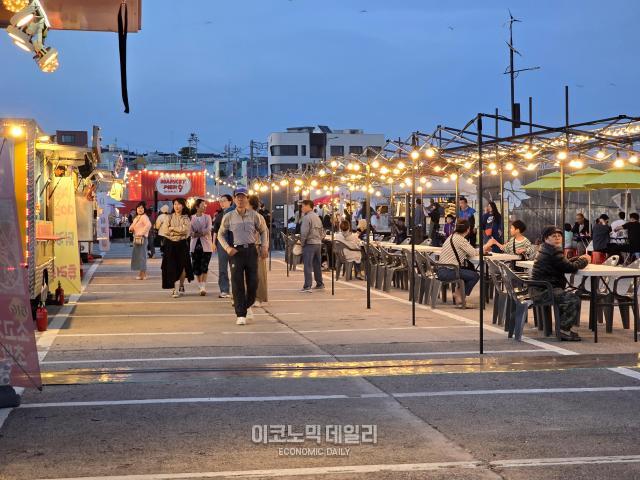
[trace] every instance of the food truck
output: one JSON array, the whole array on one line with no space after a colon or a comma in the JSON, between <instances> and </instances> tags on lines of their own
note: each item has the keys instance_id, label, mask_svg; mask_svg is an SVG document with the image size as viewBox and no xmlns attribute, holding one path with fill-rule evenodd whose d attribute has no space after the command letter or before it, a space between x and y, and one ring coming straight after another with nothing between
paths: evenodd
<instances>
[{"instance_id":1,"label":"food truck","mask_svg":"<svg viewBox=\"0 0 640 480\"><path fill-rule=\"evenodd\" d=\"M95 201L90 194L92 181L91 174L99 160L99 129L94 126L94 146L90 148L55 144L55 137L47 134L34 119L0 119L0 155L7 155L13 168L15 192L23 255L23 265L28 271L29 295L34 306L45 301L51 286L60 283L70 294L78 289L80 279L79 238L93 242L95 235L93 212ZM66 190L60 185L67 185L66 192L71 192L73 200L67 206L62 206L62 193ZM63 216L73 228L66 227L73 235L60 234ZM67 259L63 253L65 249L73 254ZM79 253L76 260L74 251ZM76 215L82 209L82 215ZM80 230L83 236L77 236ZM88 235L90 228L93 233Z\"/></svg>"}]
</instances>

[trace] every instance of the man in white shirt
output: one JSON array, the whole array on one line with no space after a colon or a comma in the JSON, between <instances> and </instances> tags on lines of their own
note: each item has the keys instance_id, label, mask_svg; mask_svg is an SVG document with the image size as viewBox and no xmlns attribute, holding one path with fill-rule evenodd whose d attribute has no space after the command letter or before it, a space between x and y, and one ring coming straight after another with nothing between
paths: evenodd
<instances>
[{"instance_id":1,"label":"man in white shirt","mask_svg":"<svg viewBox=\"0 0 640 480\"><path fill-rule=\"evenodd\" d=\"M611 237L621 239L626 238L627 233L622 226L626 223L625 218L626 217L625 212L619 212L619 218L611 223Z\"/></svg>"}]
</instances>

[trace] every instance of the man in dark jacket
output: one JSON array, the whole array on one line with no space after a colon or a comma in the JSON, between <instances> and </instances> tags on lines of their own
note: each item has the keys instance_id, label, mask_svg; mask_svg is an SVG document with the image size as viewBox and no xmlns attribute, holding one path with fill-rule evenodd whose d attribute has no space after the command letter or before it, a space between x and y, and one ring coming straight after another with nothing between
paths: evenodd
<instances>
[{"instance_id":1,"label":"man in dark jacket","mask_svg":"<svg viewBox=\"0 0 640 480\"><path fill-rule=\"evenodd\" d=\"M565 290L567 282L565 274L574 273L586 267L590 261L590 257L586 255L569 259L564 257L562 248L563 234L559 228L552 226L544 228L542 236L543 241L533 267L532 280L545 281L551 283L555 301L559 307L560 319L556 319L560 324L560 340L565 341L580 341L581 339L575 330L575 326L580 313L581 298L575 293ZM531 295L534 299L541 293L534 288Z\"/></svg>"}]
</instances>

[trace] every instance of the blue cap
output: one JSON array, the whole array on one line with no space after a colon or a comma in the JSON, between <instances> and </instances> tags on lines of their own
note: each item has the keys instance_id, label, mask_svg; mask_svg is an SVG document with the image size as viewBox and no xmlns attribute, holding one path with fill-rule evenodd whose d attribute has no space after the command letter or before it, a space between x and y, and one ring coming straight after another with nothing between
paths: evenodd
<instances>
[{"instance_id":1,"label":"blue cap","mask_svg":"<svg viewBox=\"0 0 640 480\"><path fill-rule=\"evenodd\" d=\"M238 195L241 195L248 196L248 191L246 187L239 187L234 190L234 197Z\"/></svg>"}]
</instances>

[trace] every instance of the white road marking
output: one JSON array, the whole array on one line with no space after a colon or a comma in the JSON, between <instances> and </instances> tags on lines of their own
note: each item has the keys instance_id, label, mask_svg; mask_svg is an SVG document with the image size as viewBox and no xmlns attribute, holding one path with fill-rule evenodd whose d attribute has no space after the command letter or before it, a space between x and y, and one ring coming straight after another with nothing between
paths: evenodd
<instances>
[{"instance_id":1,"label":"white road marking","mask_svg":"<svg viewBox=\"0 0 640 480\"><path fill-rule=\"evenodd\" d=\"M98 314L84 315L82 314L78 315L74 314L70 315L73 319L80 318L106 318L104 317L113 318L156 318L160 317L179 318L202 317L235 317L234 313L230 312L228 313L193 313L171 314L161 314L157 313L149 314ZM303 313L289 312L284 313L279 313L278 316L290 316L303 315ZM255 316L271 316L271 314L265 313L254 313Z\"/></svg>"},{"instance_id":2,"label":"white road marking","mask_svg":"<svg viewBox=\"0 0 640 480\"><path fill-rule=\"evenodd\" d=\"M170 335L202 335L206 332L201 331L199 332L148 332L114 333L97 333L75 334L59 334L58 337L96 337L119 336L147 336Z\"/></svg>"},{"instance_id":3,"label":"white road marking","mask_svg":"<svg viewBox=\"0 0 640 480\"><path fill-rule=\"evenodd\" d=\"M108 400L66 402L31 403L23 404L18 408L51 408L74 407L109 406L151 405L170 404L205 403L235 403L258 402L272 402L344 400L357 400L377 398L420 398L470 396L529 395L562 394L577 394L611 392L640 392L640 386L621 386L617 387L578 387L556 388L510 389L470 390L429 391L417 392L378 393L354 395L341 394L331 395L301 395L217 397L158 398L152 399Z\"/></svg>"},{"instance_id":4,"label":"white road marking","mask_svg":"<svg viewBox=\"0 0 640 480\"><path fill-rule=\"evenodd\" d=\"M477 355L477 351L448 351L446 352L411 352L348 354L320 354L276 355L257 355L213 356L175 357L139 358L103 359L69 360L53 360L41 362L44 364L90 364L113 363L125 363L166 362L193 361L228 360L248 360L283 359L324 358L380 358L411 357L437 356L458 355ZM539 351L528 349L520 350L490 350L485 352L489 354L540 353Z\"/></svg>"},{"instance_id":5,"label":"white road marking","mask_svg":"<svg viewBox=\"0 0 640 480\"><path fill-rule=\"evenodd\" d=\"M528 467L551 466L562 466L581 465L604 464L629 463L636 463L640 462L640 455L622 455L618 456L605 456L583 457L551 458L518 459L508 460L500 460L491 462L490 465L496 468L517 468Z\"/></svg>"},{"instance_id":6,"label":"white road marking","mask_svg":"<svg viewBox=\"0 0 640 480\"><path fill-rule=\"evenodd\" d=\"M453 469L476 469L482 466L482 462L469 461L467 462L449 462L409 464L354 465L281 469L206 472L161 474L151 474L116 476L66 478L53 480L166 480L216 478L269 478L302 476L314 478L319 475L334 475L361 474L381 472L411 472L444 470L449 471Z\"/></svg>"}]
</instances>

